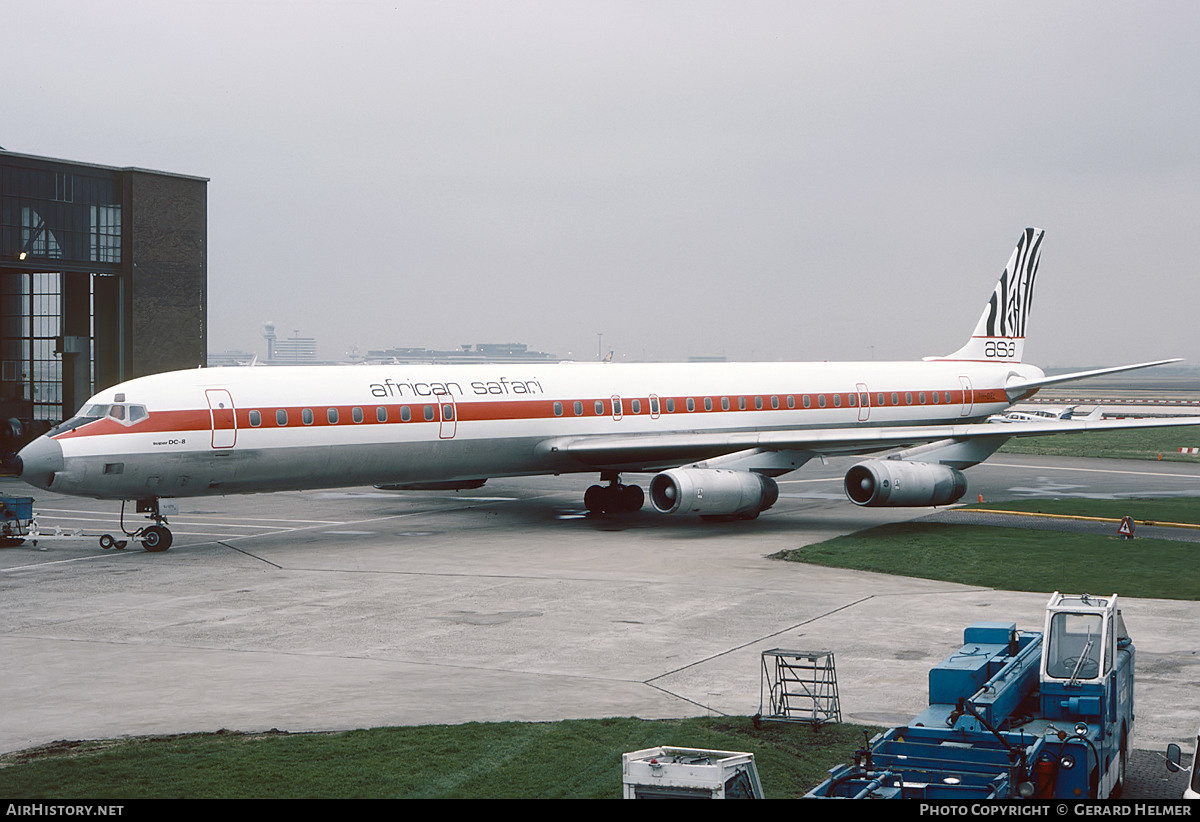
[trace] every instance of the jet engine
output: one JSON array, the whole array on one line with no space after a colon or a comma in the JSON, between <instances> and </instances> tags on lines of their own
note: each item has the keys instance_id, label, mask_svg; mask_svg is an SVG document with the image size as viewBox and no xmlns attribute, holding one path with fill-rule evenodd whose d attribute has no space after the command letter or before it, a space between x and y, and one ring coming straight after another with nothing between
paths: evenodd
<instances>
[{"instance_id":1,"label":"jet engine","mask_svg":"<svg viewBox=\"0 0 1200 822\"><path fill-rule=\"evenodd\" d=\"M653 507L662 514L697 514L707 516L736 516L750 520L774 504L778 498L778 487L774 479L755 472L711 469L679 468L658 473L650 482L649 495Z\"/></svg>"},{"instance_id":2,"label":"jet engine","mask_svg":"<svg viewBox=\"0 0 1200 822\"><path fill-rule=\"evenodd\" d=\"M941 464L901 460L868 460L850 467L843 484L848 497L859 506L889 507L947 505L960 499L966 491L966 478L961 471Z\"/></svg>"}]
</instances>

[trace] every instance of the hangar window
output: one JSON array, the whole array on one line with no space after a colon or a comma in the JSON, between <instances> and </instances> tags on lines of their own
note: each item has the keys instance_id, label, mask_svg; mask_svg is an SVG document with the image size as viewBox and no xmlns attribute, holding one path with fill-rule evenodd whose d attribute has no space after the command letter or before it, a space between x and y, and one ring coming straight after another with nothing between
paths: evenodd
<instances>
[{"instance_id":1,"label":"hangar window","mask_svg":"<svg viewBox=\"0 0 1200 822\"><path fill-rule=\"evenodd\" d=\"M361 407L354 407L352 410L352 419L354 423L362 423L364 420L364 416L363 411Z\"/></svg>"},{"instance_id":2,"label":"hangar window","mask_svg":"<svg viewBox=\"0 0 1200 822\"><path fill-rule=\"evenodd\" d=\"M327 411L327 419L330 424L337 424L339 421L339 413L337 408L328 408Z\"/></svg>"},{"instance_id":3,"label":"hangar window","mask_svg":"<svg viewBox=\"0 0 1200 822\"><path fill-rule=\"evenodd\" d=\"M261 413L257 410L253 410L249 412L249 424L253 427L260 427L262 422Z\"/></svg>"},{"instance_id":4,"label":"hangar window","mask_svg":"<svg viewBox=\"0 0 1200 822\"><path fill-rule=\"evenodd\" d=\"M388 420L388 413L387 408L383 406L376 407L376 418L378 423L386 423Z\"/></svg>"},{"instance_id":5,"label":"hangar window","mask_svg":"<svg viewBox=\"0 0 1200 822\"><path fill-rule=\"evenodd\" d=\"M278 409L276 412L276 420L277 426L286 426L288 423L288 415L286 409Z\"/></svg>"}]
</instances>

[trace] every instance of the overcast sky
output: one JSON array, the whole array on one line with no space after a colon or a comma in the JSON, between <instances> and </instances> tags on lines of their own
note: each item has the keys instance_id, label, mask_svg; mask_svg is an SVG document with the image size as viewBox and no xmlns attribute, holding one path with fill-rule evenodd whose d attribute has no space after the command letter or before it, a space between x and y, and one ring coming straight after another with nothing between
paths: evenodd
<instances>
[{"instance_id":1,"label":"overcast sky","mask_svg":"<svg viewBox=\"0 0 1200 822\"><path fill-rule=\"evenodd\" d=\"M1047 230L1025 356L1041 366L1106 364L1178 356L1200 365L1200 6L1194 2L586 2L406 2L263 0L140 2L4 2L6 91L0 145L15 152L208 177L209 349L263 351L262 323L318 339L321 357L339 359L350 349L519 341L563 357L594 357L600 341L620 359L677 359L705 353L736 359L905 359L952 352L968 337L1023 227Z\"/></svg>"}]
</instances>

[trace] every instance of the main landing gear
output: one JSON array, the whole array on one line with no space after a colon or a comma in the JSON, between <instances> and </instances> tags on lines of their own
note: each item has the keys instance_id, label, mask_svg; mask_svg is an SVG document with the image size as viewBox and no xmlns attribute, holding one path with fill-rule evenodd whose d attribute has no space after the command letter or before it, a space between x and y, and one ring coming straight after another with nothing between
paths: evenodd
<instances>
[{"instance_id":1,"label":"main landing gear","mask_svg":"<svg viewBox=\"0 0 1200 822\"><path fill-rule=\"evenodd\" d=\"M148 552L162 552L168 550L173 541L173 535L167 527L167 520L158 498L153 498L146 500L137 500L136 511L155 521L153 525L143 526L131 532L126 529L124 523L125 501L122 502L121 513L121 527L126 536L141 541L144 549ZM101 537L101 545L106 548L110 547L115 543L109 535L105 535L108 539L108 545L105 539ZM171 508L175 508L175 500L170 500ZM175 513L176 509L169 512ZM121 542L118 547L123 546Z\"/></svg>"},{"instance_id":2,"label":"main landing gear","mask_svg":"<svg viewBox=\"0 0 1200 822\"><path fill-rule=\"evenodd\" d=\"M594 485L589 487L584 496L584 504L589 513L602 514L632 513L641 509L646 498L641 486L620 484L619 474L606 472L601 474L601 481L608 482L608 486Z\"/></svg>"}]
</instances>

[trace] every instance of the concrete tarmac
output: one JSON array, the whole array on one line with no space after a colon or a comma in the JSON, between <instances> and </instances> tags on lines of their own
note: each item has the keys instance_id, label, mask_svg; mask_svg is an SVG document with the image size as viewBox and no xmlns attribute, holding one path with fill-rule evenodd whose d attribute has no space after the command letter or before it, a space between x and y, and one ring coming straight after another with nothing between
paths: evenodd
<instances>
[{"instance_id":1,"label":"concrete tarmac","mask_svg":"<svg viewBox=\"0 0 1200 822\"><path fill-rule=\"evenodd\" d=\"M90 538L51 538L0 552L0 753L61 740L233 729L302 731L413 724L624 716L653 718L759 712L762 651L776 649L834 651L842 712L846 721L886 725L906 722L926 704L928 669L961 644L963 627L979 619L1013 621L1022 629L1040 629L1047 596L778 562L768 555L875 525L925 516L931 509L860 509L845 501L839 483L849 461L834 460L785 476L778 505L754 522L710 523L643 512L614 520L584 516L581 499L591 476L496 480L470 492L383 492L371 488L182 500L170 552L100 550L96 535L119 532L119 505L36 492L16 480L0 480L0 493L35 497L41 528L85 529ZM1124 598L1124 616L1137 648L1137 721L1133 747L1159 753L1172 741L1190 750L1200 712L1200 602ZM1058 495L1200 495L1200 465L1000 455L968 472L971 500ZM1122 591L1115 579L1096 595Z\"/></svg>"}]
</instances>

